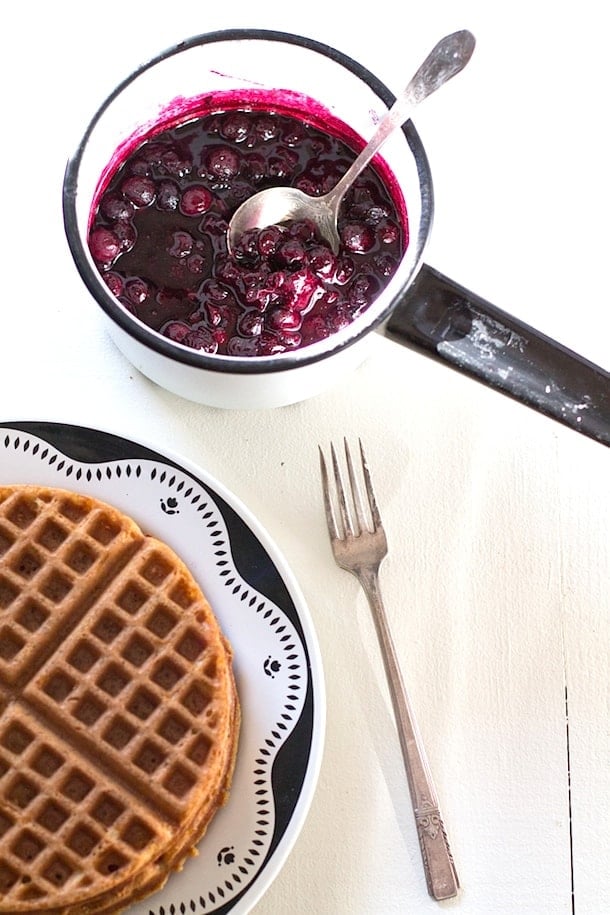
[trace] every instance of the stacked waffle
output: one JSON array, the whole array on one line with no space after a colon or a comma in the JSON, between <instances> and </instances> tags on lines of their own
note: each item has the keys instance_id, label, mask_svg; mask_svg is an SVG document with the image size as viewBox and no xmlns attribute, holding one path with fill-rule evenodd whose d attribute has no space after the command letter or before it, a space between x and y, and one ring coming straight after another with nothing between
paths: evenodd
<instances>
[{"instance_id":1,"label":"stacked waffle","mask_svg":"<svg viewBox=\"0 0 610 915\"><path fill-rule=\"evenodd\" d=\"M229 793L239 729L239 705L233 677L231 651L204 595L181 560L165 543L144 535L132 519L100 501L62 490L30 486L0 487L0 914L36 912L59 915L116 913L162 886L172 871L181 868Z\"/></svg>"}]
</instances>

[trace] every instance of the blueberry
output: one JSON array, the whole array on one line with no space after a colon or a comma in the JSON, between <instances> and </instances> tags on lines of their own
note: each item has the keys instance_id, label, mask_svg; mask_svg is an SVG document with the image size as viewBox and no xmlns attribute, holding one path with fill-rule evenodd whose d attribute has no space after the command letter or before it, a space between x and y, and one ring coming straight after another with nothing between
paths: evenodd
<instances>
[{"instance_id":1,"label":"blueberry","mask_svg":"<svg viewBox=\"0 0 610 915\"><path fill-rule=\"evenodd\" d=\"M377 294L379 286L376 278L369 274L363 274L354 280L349 291L349 304L360 311L369 306Z\"/></svg>"},{"instance_id":2,"label":"blueberry","mask_svg":"<svg viewBox=\"0 0 610 915\"><path fill-rule=\"evenodd\" d=\"M194 253L187 257L187 266L190 272L194 274L203 274L205 266L205 259L200 253Z\"/></svg>"},{"instance_id":3,"label":"blueberry","mask_svg":"<svg viewBox=\"0 0 610 915\"><path fill-rule=\"evenodd\" d=\"M365 212L364 217L367 224L374 226L378 225L383 219L387 219L389 215L388 209L384 206L377 204L372 204Z\"/></svg>"},{"instance_id":4,"label":"blueberry","mask_svg":"<svg viewBox=\"0 0 610 915\"><path fill-rule=\"evenodd\" d=\"M216 146L207 154L206 163L209 173L213 176L225 180L236 177L239 172L240 166L240 159L237 153L229 147L223 146Z\"/></svg>"},{"instance_id":5,"label":"blueberry","mask_svg":"<svg viewBox=\"0 0 610 915\"><path fill-rule=\"evenodd\" d=\"M243 112L233 112L225 117L220 127L220 133L223 138L233 141L237 143L242 142L246 139L250 130L250 118Z\"/></svg>"},{"instance_id":6,"label":"blueberry","mask_svg":"<svg viewBox=\"0 0 610 915\"><path fill-rule=\"evenodd\" d=\"M199 328L189 332L184 338L182 342L189 347L211 353L217 352L218 346L211 332L204 328Z\"/></svg>"},{"instance_id":7,"label":"blueberry","mask_svg":"<svg viewBox=\"0 0 610 915\"><path fill-rule=\"evenodd\" d=\"M299 145L306 139L306 132L304 126L295 122L290 121L282 133L282 139L285 144L290 147L294 147Z\"/></svg>"},{"instance_id":8,"label":"blueberry","mask_svg":"<svg viewBox=\"0 0 610 915\"><path fill-rule=\"evenodd\" d=\"M250 153L244 158L245 170L246 173L253 182L260 182L267 174L266 160L263 156L257 153Z\"/></svg>"},{"instance_id":9,"label":"blueberry","mask_svg":"<svg viewBox=\"0 0 610 915\"><path fill-rule=\"evenodd\" d=\"M172 341L180 343L184 341L185 337L190 333L191 329L188 324L178 321L170 321L162 328L161 333Z\"/></svg>"},{"instance_id":10,"label":"blueberry","mask_svg":"<svg viewBox=\"0 0 610 915\"><path fill-rule=\"evenodd\" d=\"M134 212L134 206L129 200L122 196L117 194L108 194L102 198L100 206L100 211L104 217L112 221L117 220L127 220L131 218Z\"/></svg>"},{"instance_id":11,"label":"blueberry","mask_svg":"<svg viewBox=\"0 0 610 915\"><path fill-rule=\"evenodd\" d=\"M302 338L300 333L293 332L286 330L277 334L276 339L277 343L281 346L283 351L290 349L297 349L301 344ZM263 346L265 346L265 341L263 341Z\"/></svg>"},{"instance_id":12,"label":"blueberry","mask_svg":"<svg viewBox=\"0 0 610 915\"><path fill-rule=\"evenodd\" d=\"M99 264L103 266L109 266L115 259L119 255L121 248L119 239L115 233L109 229L100 227L93 230L89 239L89 246L93 259Z\"/></svg>"},{"instance_id":13,"label":"blueberry","mask_svg":"<svg viewBox=\"0 0 610 915\"><path fill-rule=\"evenodd\" d=\"M299 329L302 321L301 316L298 311L286 308L276 307L267 315L266 326L274 330L291 332Z\"/></svg>"},{"instance_id":14,"label":"blueberry","mask_svg":"<svg viewBox=\"0 0 610 915\"><path fill-rule=\"evenodd\" d=\"M144 303L149 297L151 293L150 287L146 281L140 278L132 278L125 285L125 293L127 297L132 303L136 305Z\"/></svg>"},{"instance_id":15,"label":"blueberry","mask_svg":"<svg viewBox=\"0 0 610 915\"><path fill-rule=\"evenodd\" d=\"M142 145L138 151L138 156L140 160L152 165L159 165L161 162L163 154L167 151L168 147L167 143L160 141L151 140Z\"/></svg>"},{"instance_id":16,"label":"blueberry","mask_svg":"<svg viewBox=\"0 0 610 915\"><path fill-rule=\"evenodd\" d=\"M191 173L193 168L193 164L191 160L184 157L176 149L169 149L162 154L161 163L167 173L175 177L181 178L185 177Z\"/></svg>"},{"instance_id":17,"label":"blueberry","mask_svg":"<svg viewBox=\"0 0 610 915\"><path fill-rule=\"evenodd\" d=\"M232 324L235 315L239 309L237 302L232 296L225 303L218 305L211 303L204 304L204 312L208 317L212 325L221 328L227 328Z\"/></svg>"},{"instance_id":18,"label":"blueberry","mask_svg":"<svg viewBox=\"0 0 610 915\"><path fill-rule=\"evenodd\" d=\"M267 164L267 172L269 176L278 179L288 179L294 172L298 164L298 155L289 149L279 149L276 155L270 155Z\"/></svg>"},{"instance_id":19,"label":"blueberry","mask_svg":"<svg viewBox=\"0 0 610 915\"><path fill-rule=\"evenodd\" d=\"M157 190L156 205L160 210L167 211L175 211L178 207L180 199L180 191L178 185L173 181L167 180L163 180L158 183Z\"/></svg>"},{"instance_id":20,"label":"blueberry","mask_svg":"<svg viewBox=\"0 0 610 915\"><path fill-rule=\"evenodd\" d=\"M260 259L259 252L258 241L259 233L257 229L253 229L245 232L241 235L232 253L234 258L237 262L252 266L258 263Z\"/></svg>"},{"instance_id":21,"label":"blueberry","mask_svg":"<svg viewBox=\"0 0 610 915\"><path fill-rule=\"evenodd\" d=\"M226 327L228 324L231 317L231 313L229 309L223 308L212 302L205 302L203 305L202 310L206 320L209 325L214 328Z\"/></svg>"},{"instance_id":22,"label":"blueberry","mask_svg":"<svg viewBox=\"0 0 610 915\"><path fill-rule=\"evenodd\" d=\"M226 346L227 354L235 356L254 356L258 354L259 346L259 337L247 337L233 336L228 341Z\"/></svg>"},{"instance_id":23,"label":"blueberry","mask_svg":"<svg viewBox=\"0 0 610 915\"><path fill-rule=\"evenodd\" d=\"M216 273L217 277L231 286L232 288L240 285L242 274L242 272L236 263L231 258L227 257L225 260L218 259L216 269Z\"/></svg>"},{"instance_id":24,"label":"blueberry","mask_svg":"<svg viewBox=\"0 0 610 915\"><path fill-rule=\"evenodd\" d=\"M125 253L133 248L137 239L137 232L134 225L131 221L117 221L114 226L114 232L119 241L121 253Z\"/></svg>"},{"instance_id":25,"label":"blueberry","mask_svg":"<svg viewBox=\"0 0 610 915\"><path fill-rule=\"evenodd\" d=\"M247 311L239 317L237 324L237 330L242 336L249 337L254 337L260 335L263 329L264 323L262 315L257 311Z\"/></svg>"},{"instance_id":26,"label":"blueberry","mask_svg":"<svg viewBox=\"0 0 610 915\"><path fill-rule=\"evenodd\" d=\"M229 297L229 291L215 280L207 280L202 286L199 293L206 298L216 303L224 302Z\"/></svg>"},{"instance_id":27,"label":"blueberry","mask_svg":"<svg viewBox=\"0 0 610 915\"><path fill-rule=\"evenodd\" d=\"M257 239L257 247L259 252L262 257L268 258L275 254L279 243L282 241L285 233L279 226L269 226L260 230Z\"/></svg>"},{"instance_id":28,"label":"blueberry","mask_svg":"<svg viewBox=\"0 0 610 915\"><path fill-rule=\"evenodd\" d=\"M110 272L106 274L105 273L103 278L111 293L117 297L118 297L123 293L124 285L122 277L118 274L113 272Z\"/></svg>"},{"instance_id":29,"label":"blueberry","mask_svg":"<svg viewBox=\"0 0 610 915\"><path fill-rule=\"evenodd\" d=\"M264 332L258 340L258 355L276 355L284 352L287 348L285 344L276 333Z\"/></svg>"},{"instance_id":30,"label":"blueberry","mask_svg":"<svg viewBox=\"0 0 610 915\"><path fill-rule=\"evenodd\" d=\"M379 275L386 277L391 277L394 273L396 271L397 265L396 259L389 254L382 254L376 256L374 259L374 263Z\"/></svg>"},{"instance_id":31,"label":"blueberry","mask_svg":"<svg viewBox=\"0 0 610 915\"><path fill-rule=\"evenodd\" d=\"M314 274L308 270L304 269L291 274L286 279L283 288L286 299L286 305L297 312L303 312L308 310L319 296L323 289Z\"/></svg>"},{"instance_id":32,"label":"blueberry","mask_svg":"<svg viewBox=\"0 0 610 915\"><path fill-rule=\"evenodd\" d=\"M149 163L144 159L134 159L129 164L129 172L132 176L143 177L148 177L151 173L151 169Z\"/></svg>"},{"instance_id":33,"label":"blueberry","mask_svg":"<svg viewBox=\"0 0 610 915\"><path fill-rule=\"evenodd\" d=\"M348 223L341 229L341 239L342 243L349 251L360 254L365 253L371 250L375 242L375 237L373 232L369 226L361 223Z\"/></svg>"},{"instance_id":34,"label":"blueberry","mask_svg":"<svg viewBox=\"0 0 610 915\"><path fill-rule=\"evenodd\" d=\"M190 185L183 193L179 204L181 212L187 216L198 216L204 214L212 205L214 199L210 190L202 185Z\"/></svg>"},{"instance_id":35,"label":"blueberry","mask_svg":"<svg viewBox=\"0 0 610 915\"><path fill-rule=\"evenodd\" d=\"M295 238L288 238L288 240L282 242L277 252L277 258L278 262L290 268L296 269L302 266L306 261L307 257L305 249L300 241Z\"/></svg>"},{"instance_id":36,"label":"blueberry","mask_svg":"<svg viewBox=\"0 0 610 915\"><path fill-rule=\"evenodd\" d=\"M212 331L212 336L217 345L219 349L225 345L228 339L228 334L226 330L221 328L214 328Z\"/></svg>"},{"instance_id":37,"label":"blueberry","mask_svg":"<svg viewBox=\"0 0 610 915\"><path fill-rule=\"evenodd\" d=\"M398 227L395 223L389 221L378 228L378 237L383 244L392 244L398 241L399 235L400 233Z\"/></svg>"},{"instance_id":38,"label":"blueberry","mask_svg":"<svg viewBox=\"0 0 610 915\"><path fill-rule=\"evenodd\" d=\"M122 193L137 207L145 207L151 204L155 197L156 189L154 181L147 177L134 175L124 180L121 186Z\"/></svg>"},{"instance_id":39,"label":"blueberry","mask_svg":"<svg viewBox=\"0 0 610 915\"><path fill-rule=\"evenodd\" d=\"M267 142L276 138L279 133L279 126L276 120L272 116L263 116L258 117L255 123L255 132L258 138L264 142Z\"/></svg>"},{"instance_id":40,"label":"blueberry","mask_svg":"<svg viewBox=\"0 0 610 915\"><path fill-rule=\"evenodd\" d=\"M243 240L235 258L227 250L228 221L238 203L275 178L317 196L332 187L354 156L342 141L295 117L263 111L230 110L195 118L161 131L149 142L143 142L111 179L90 232L90 251L109 289L128 310L158 328L170 338L204 352L224 352L239 356L274 355L324 338L350 323L370 303L395 270L404 240L399 218L375 173L367 169L345 199L341 224L342 250L337 257L319 238L312 223L300 222L257 230ZM137 276L136 263L150 259L153 239L167 239L155 264L161 287ZM132 248L138 259L119 273L113 263ZM148 213L137 213L141 207L151 207Z\"/></svg>"},{"instance_id":41,"label":"blueberry","mask_svg":"<svg viewBox=\"0 0 610 915\"><path fill-rule=\"evenodd\" d=\"M343 256L338 259L335 273L334 282L339 285L343 285L347 283L353 275L355 271L355 264L350 258Z\"/></svg>"},{"instance_id":42,"label":"blueberry","mask_svg":"<svg viewBox=\"0 0 610 915\"><path fill-rule=\"evenodd\" d=\"M321 181L309 174L304 173L295 181L295 187L310 196L319 196L323 193Z\"/></svg>"},{"instance_id":43,"label":"blueberry","mask_svg":"<svg viewBox=\"0 0 610 915\"><path fill-rule=\"evenodd\" d=\"M316 225L310 220L300 220L292 223L289 227L289 234L304 243L314 240L316 233Z\"/></svg>"},{"instance_id":44,"label":"blueberry","mask_svg":"<svg viewBox=\"0 0 610 915\"><path fill-rule=\"evenodd\" d=\"M323 246L319 245L311 248L308 253L309 265L313 272L319 277L323 279L332 279L336 269L337 261L331 250Z\"/></svg>"}]
</instances>

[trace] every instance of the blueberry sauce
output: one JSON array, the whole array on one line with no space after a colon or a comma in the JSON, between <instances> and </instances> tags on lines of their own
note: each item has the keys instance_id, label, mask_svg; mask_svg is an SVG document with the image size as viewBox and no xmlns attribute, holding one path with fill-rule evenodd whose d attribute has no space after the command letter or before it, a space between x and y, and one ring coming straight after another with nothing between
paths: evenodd
<instances>
[{"instance_id":1,"label":"blueberry sauce","mask_svg":"<svg viewBox=\"0 0 610 915\"><path fill-rule=\"evenodd\" d=\"M340 250L336 257L308 222L256 229L244 235L238 249L229 255L226 238L229 219L241 202L259 190L276 185L291 185L315 196L328 192L350 165L362 144L346 130L274 103L268 95L246 104L232 95L183 119L158 125L110 166L93 210L89 232L90 252L111 293L140 321L177 343L205 352L242 356L273 355L317 342L345 326L369 307L391 278L409 240L404 208L396 203L388 177L369 164L344 199L339 220Z\"/></svg>"}]
</instances>

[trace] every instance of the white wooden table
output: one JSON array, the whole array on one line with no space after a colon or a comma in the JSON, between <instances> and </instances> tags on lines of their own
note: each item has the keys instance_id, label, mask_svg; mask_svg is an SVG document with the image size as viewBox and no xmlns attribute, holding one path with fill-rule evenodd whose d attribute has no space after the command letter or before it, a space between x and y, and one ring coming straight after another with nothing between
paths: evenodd
<instances>
[{"instance_id":1,"label":"white wooden table","mask_svg":"<svg viewBox=\"0 0 610 915\"><path fill-rule=\"evenodd\" d=\"M359 9L348 2L188 4L130 3L122 6L24 2L3 13L2 96L2 328L0 334L0 412L4 420L35 418L94 425L171 448L216 476L246 504L278 544L305 594L319 637L328 693L326 746L319 783L307 822L284 869L255 909L261 915L378 915L446 909L460 915L603 915L610 911L609 449L380 336L368 363L328 393L296 406L271 412L221 412L180 400L143 379L114 348L73 267L63 234L60 198L64 164L88 117L117 81L140 62L183 37L217 28L251 26L299 32L335 46L361 61L396 91L439 37L458 28L471 28L479 42L468 70L421 109L415 122L428 152L435 180L436 218L427 263L607 368L610 336L610 297L606 274L610 196L607 127L607 39L600 5L588 0L575 4L440 2L406 6L397 25L394 6ZM381 581L406 679L426 744L462 885L460 897L440 905L428 898L385 681L368 608L355 579L338 569L331 558L320 496L316 445L346 435L365 444L391 546Z\"/></svg>"}]
</instances>

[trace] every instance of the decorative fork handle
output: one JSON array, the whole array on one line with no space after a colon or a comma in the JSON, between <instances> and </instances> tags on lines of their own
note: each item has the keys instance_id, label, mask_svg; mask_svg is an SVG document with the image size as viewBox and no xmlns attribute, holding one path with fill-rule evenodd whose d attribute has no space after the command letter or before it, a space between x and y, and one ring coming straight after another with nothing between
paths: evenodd
<instances>
[{"instance_id":1,"label":"decorative fork handle","mask_svg":"<svg viewBox=\"0 0 610 915\"><path fill-rule=\"evenodd\" d=\"M356 573L367 596L376 626L392 700L414 813L429 894L438 901L456 896L459 889L459 882L438 803L432 778L421 740L404 685L401 672L380 591L377 570L361 569Z\"/></svg>"}]
</instances>

